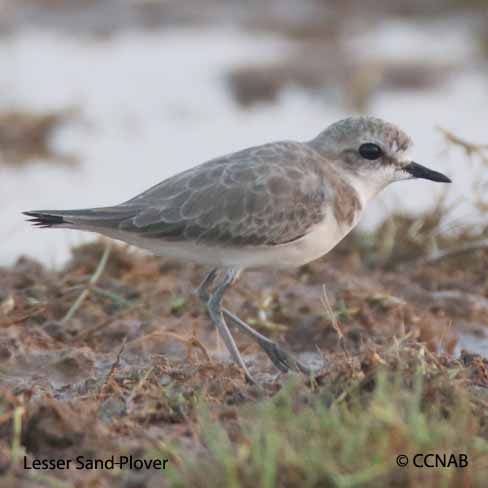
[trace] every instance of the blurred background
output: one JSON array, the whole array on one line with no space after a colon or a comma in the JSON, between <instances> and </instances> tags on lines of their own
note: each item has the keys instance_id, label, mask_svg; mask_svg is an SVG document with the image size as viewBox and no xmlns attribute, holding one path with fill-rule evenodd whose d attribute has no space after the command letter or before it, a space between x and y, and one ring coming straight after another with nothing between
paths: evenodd
<instances>
[{"instance_id":1,"label":"blurred background","mask_svg":"<svg viewBox=\"0 0 488 488\"><path fill-rule=\"evenodd\" d=\"M445 230L486 219L488 119L488 2L484 0L410 0L393 2L386 0L303 0L15 0L0 0L0 194L2 214L0 265L10 264L21 254L33 255L52 267L62 264L69 254L69 247L94 238L74 231L35 231L24 221L21 210L87 207L120 203L168 176L208 159L252 145L280 139L308 140L338 118L357 113L375 114L399 125L415 139L414 160L451 175L454 183L448 187L427 182L405 182L389 187L370 208L362 228L373 228L393 211L423 212L442 202L449 210L443 223Z\"/></svg>"}]
</instances>

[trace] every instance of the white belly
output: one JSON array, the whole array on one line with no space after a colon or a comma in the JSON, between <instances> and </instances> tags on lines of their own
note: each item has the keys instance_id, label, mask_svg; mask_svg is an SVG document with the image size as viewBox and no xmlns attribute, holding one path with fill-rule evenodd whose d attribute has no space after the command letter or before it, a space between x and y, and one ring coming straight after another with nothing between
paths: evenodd
<instances>
[{"instance_id":1,"label":"white belly","mask_svg":"<svg viewBox=\"0 0 488 488\"><path fill-rule=\"evenodd\" d=\"M191 261L214 267L235 267L244 268L261 267L280 268L297 267L312 261L324 255L339 243L356 225L360 217L361 211L357 214L351 225L339 225L332 212L328 212L326 218L303 237L293 242L275 246L245 246L241 248L233 247L211 246L186 242L173 243L151 238L146 238L124 232L118 233L114 232L111 237L150 251L156 255L175 258L186 261Z\"/></svg>"}]
</instances>

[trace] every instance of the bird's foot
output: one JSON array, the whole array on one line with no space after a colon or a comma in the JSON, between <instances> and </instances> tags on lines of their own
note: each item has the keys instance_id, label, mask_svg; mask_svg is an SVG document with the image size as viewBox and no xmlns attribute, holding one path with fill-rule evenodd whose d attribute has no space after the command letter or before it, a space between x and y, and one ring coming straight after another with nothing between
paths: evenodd
<instances>
[{"instance_id":1,"label":"bird's foot","mask_svg":"<svg viewBox=\"0 0 488 488\"><path fill-rule=\"evenodd\" d=\"M281 371L285 373L291 370L297 371L307 375L313 374L316 370L305 365L300 361L295 358L288 352L281 348L275 343L269 340L258 340L258 343L276 367Z\"/></svg>"}]
</instances>

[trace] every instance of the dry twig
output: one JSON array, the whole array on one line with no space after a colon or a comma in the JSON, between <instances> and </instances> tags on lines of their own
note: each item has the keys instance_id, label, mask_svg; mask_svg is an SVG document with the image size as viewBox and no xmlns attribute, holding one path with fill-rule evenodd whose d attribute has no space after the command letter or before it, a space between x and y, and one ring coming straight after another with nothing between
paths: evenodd
<instances>
[{"instance_id":1,"label":"dry twig","mask_svg":"<svg viewBox=\"0 0 488 488\"><path fill-rule=\"evenodd\" d=\"M127 340L127 336L125 336L120 347L115 360L112 364L111 368L104 381L100 388L98 395L98 400L99 400L105 387L109 382L113 376L120 363L121 356L125 348L125 347Z\"/></svg>"},{"instance_id":2,"label":"dry twig","mask_svg":"<svg viewBox=\"0 0 488 488\"><path fill-rule=\"evenodd\" d=\"M328 297L325 284L323 284L322 289L321 302L329 316L333 327L337 334L339 339L339 342L347 358L350 359L350 355L345 345L345 337L340 326L335 313L333 310Z\"/></svg>"},{"instance_id":3,"label":"dry twig","mask_svg":"<svg viewBox=\"0 0 488 488\"><path fill-rule=\"evenodd\" d=\"M81 306L90 293L91 289L98 281L103 273L109 258L111 250L111 244L107 242L104 252L94 272L89 281L87 286L77 298L61 321L63 324L73 318L77 311Z\"/></svg>"},{"instance_id":4,"label":"dry twig","mask_svg":"<svg viewBox=\"0 0 488 488\"><path fill-rule=\"evenodd\" d=\"M433 253L426 257L416 260L416 264L431 264L442 260L448 258L458 256L462 254L488 249L488 239L484 239L476 242L471 242L455 248L442 251L437 251Z\"/></svg>"}]
</instances>

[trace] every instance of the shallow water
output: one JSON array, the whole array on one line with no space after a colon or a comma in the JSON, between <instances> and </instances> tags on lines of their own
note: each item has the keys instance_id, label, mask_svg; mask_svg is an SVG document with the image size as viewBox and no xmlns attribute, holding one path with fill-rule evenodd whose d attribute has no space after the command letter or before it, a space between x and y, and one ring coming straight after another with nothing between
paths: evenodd
<instances>
[{"instance_id":1,"label":"shallow water","mask_svg":"<svg viewBox=\"0 0 488 488\"><path fill-rule=\"evenodd\" d=\"M480 337L469 334L460 334L458 340L455 353L459 354L462 349L468 350L468 351L482 356L488 359L488 336Z\"/></svg>"},{"instance_id":2,"label":"shallow water","mask_svg":"<svg viewBox=\"0 0 488 488\"><path fill-rule=\"evenodd\" d=\"M292 46L285 39L274 36L261 36L224 29L176 29L157 32L126 32L104 40L70 37L64 34L46 31L22 31L0 41L0 110L19 109L38 111L76 109L77 115L56 133L53 144L58 151L76 156L80 162L76 168L41 161L19 168L0 167L0 189L3 224L0 264L12 263L20 254L29 254L55 266L60 265L69 254L69 246L90 239L88 235L71 231L40 231L27 225L20 214L21 210L100 206L123 201L166 177L210 158L248 146L278 139L310 139L330 123L348 114L346 110L296 88L286 90L277 102L243 110L236 104L225 84L225 76L231 67L249 63L275 61L287 55ZM444 28L442 44L438 42L440 28L416 27L386 24L375 33L353 39L349 48L361 53L361 48L388 57L393 51L397 59L410 59L412 51L437 60L443 51L463 60L463 68L434 91L390 91L374 97L370 112L396 122L412 136L416 143L414 159L445 172L453 178L452 198L465 194L471 186L471 171L460 150L444 151L445 145L435 126L440 125L470 140L487 142L488 84L481 63L473 69L474 50L467 31ZM428 206L446 187L425 182L404 182L388 188L366 213L365 224L372 225L393 208L420 210ZM418 50L404 41L414 34L418 37ZM468 216L472 210L460 207L458 216ZM431 50L419 49L430 42Z\"/></svg>"}]
</instances>

